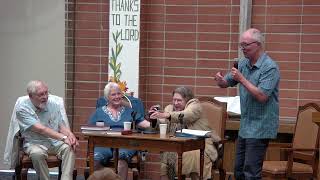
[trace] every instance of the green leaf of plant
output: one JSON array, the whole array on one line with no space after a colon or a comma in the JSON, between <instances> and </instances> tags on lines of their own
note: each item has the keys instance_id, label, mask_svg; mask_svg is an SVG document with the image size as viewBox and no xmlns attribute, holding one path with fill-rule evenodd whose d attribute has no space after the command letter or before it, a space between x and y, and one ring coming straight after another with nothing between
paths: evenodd
<instances>
[{"instance_id":1,"label":"green leaf of plant","mask_svg":"<svg viewBox=\"0 0 320 180\"><path fill-rule=\"evenodd\" d=\"M112 70L116 69L115 68L115 67L111 61L109 64Z\"/></svg>"},{"instance_id":2,"label":"green leaf of plant","mask_svg":"<svg viewBox=\"0 0 320 180\"><path fill-rule=\"evenodd\" d=\"M114 42L117 42L117 39L115 33L112 33L113 38Z\"/></svg>"},{"instance_id":3,"label":"green leaf of plant","mask_svg":"<svg viewBox=\"0 0 320 180\"><path fill-rule=\"evenodd\" d=\"M117 79L120 80L121 73L120 73L117 75Z\"/></svg>"},{"instance_id":4,"label":"green leaf of plant","mask_svg":"<svg viewBox=\"0 0 320 180\"><path fill-rule=\"evenodd\" d=\"M121 44L119 44L119 50L118 55L119 55L123 47L123 45Z\"/></svg>"},{"instance_id":5,"label":"green leaf of plant","mask_svg":"<svg viewBox=\"0 0 320 180\"><path fill-rule=\"evenodd\" d=\"M118 65L117 63L116 70L117 71L121 72L120 67L121 69L121 63L119 63Z\"/></svg>"},{"instance_id":6,"label":"green leaf of plant","mask_svg":"<svg viewBox=\"0 0 320 180\"><path fill-rule=\"evenodd\" d=\"M116 62L117 56L115 54L113 47L111 50L112 52L112 56L115 60Z\"/></svg>"},{"instance_id":7,"label":"green leaf of plant","mask_svg":"<svg viewBox=\"0 0 320 180\"><path fill-rule=\"evenodd\" d=\"M117 32L116 38L118 39L121 33L122 32L118 31Z\"/></svg>"},{"instance_id":8,"label":"green leaf of plant","mask_svg":"<svg viewBox=\"0 0 320 180\"><path fill-rule=\"evenodd\" d=\"M116 54L118 57L119 53L119 49L120 47L118 43L116 46Z\"/></svg>"}]
</instances>

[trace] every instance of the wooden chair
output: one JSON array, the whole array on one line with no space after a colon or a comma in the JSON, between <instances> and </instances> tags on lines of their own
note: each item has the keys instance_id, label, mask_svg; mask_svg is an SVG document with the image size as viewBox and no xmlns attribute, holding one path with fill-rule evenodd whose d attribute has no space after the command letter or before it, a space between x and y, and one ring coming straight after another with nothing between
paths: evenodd
<instances>
[{"instance_id":1,"label":"wooden chair","mask_svg":"<svg viewBox=\"0 0 320 180\"><path fill-rule=\"evenodd\" d=\"M270 177L274 179L278 178L303 179L317 179L318 168L319 158L319 138L320 132L318 126L312 122L312 112L319 112L320 108L317 104L313 103L309 103L299 107L297 115L294 137L291 146L283 149L288 151L288 161L264 161L262 173L263 177Z\"/></svg>"},{"instance_id":2,"label":"wooden chair","mask_svg":"<svg viewBox=\"0 0 320 180\"><path fill-rule=\"evenodd\" d=\"M213 98L209 97L203 97L199 98L204 114L205 113L208 120L208 123L211 129L215 130L218 136L219 135L220 136L222 140L214 143L216 150L217 148L218 155L217 159L213 164L211 174L213 180L214 178L215 170L218 169L219 171L219 178L220 180L224 180L226 175L226 172L223 166L224 143L225 141L224 137L226 120L227 118L227 114L226 107L227 109L227 104L218 101Z\"/></svg>"},{"instance_id":3,"label":"wooden chair","mask_svg":"<svg viewBox=\"0 0 320 180\"><path fill-rule=\"evenodd\" d=\"M23 139L21 136L20 132L19 131L15 137L19 141L19 145L18 160L17 164L15 168L15 175L17 180L27 180L27 175L28 169L32 169L33 167L32 161L29 157L23 150ZM59 171L58 178L60 180L61 178L62 170L61 163L62 165L62 160L58 159L56 155L52 154L49 154L47 159L46 160L49 168L51 168L58 167ZM77 171L78 170L74 169L73 174L73 179L76 180L77 175Z\"/></svg>"},{"instance_id":4,"label":"wooden chair","mask_svg":"<svg viewBox=\"0 0 320 180\"><path fill-rule=\"evenodd\" d=\"M136 112L142 113L143 112L139 112L143 110L142 103L140 99L131 97L130 99L128 96L123 96L123 105L126 106L133 108ZM128 163L128 168L135 169L138 171L133 171L133 180L137 180L139 178L140 170L141 156L139 151L137 154L138 155L133 156L130 163ZM102 106L106 105L107 102L104 97L100 97L97 101L97 105L96 106L97 108ZM87 167L84 171L84 175L85 179L88 179L89 175L89 159L87 158L86 164L87 162ZM114 167L114 159L112 158L109 162L106 167ZM132 124L134 130L136 127L135 123ZM139 107L134 107L133 104L137 104L138 106ZM89 154L87 154L87 157L89 157Z\"/></svg>"}]
</instances>

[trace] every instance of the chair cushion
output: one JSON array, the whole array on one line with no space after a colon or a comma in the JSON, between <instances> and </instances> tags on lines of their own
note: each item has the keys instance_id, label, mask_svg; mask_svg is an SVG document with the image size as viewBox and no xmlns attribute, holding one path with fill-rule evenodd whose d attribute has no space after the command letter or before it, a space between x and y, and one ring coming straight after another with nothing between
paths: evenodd
<instances>
[{"instance_id":1,"label":"chair cushion","mask_svg":"<svg viewBox=\"0 0 320 180\"><path fill-rule=\"evenodd\" d=\"M288 161L264 161L263 166L263 171L264 173L277 174L281 174L285 175L286 174L287 162ZM297 173L295 174L304 173L308 173L312 174L313 171L311 166L307 164L297 163L298 162L293 162L292 173Z\"/></svg>"}]
</instances>

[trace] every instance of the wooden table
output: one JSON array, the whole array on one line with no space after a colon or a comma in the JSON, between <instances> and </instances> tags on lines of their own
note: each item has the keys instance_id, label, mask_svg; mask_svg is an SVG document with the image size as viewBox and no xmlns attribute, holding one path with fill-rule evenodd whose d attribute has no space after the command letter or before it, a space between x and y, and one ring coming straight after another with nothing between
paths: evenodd
<instances>
[{"instance_id":1,"label":"wooden table","mask_svg":"<svg viewBox=\"0 0 320 180\"><path fill-rule=\"evenodd\" d=\"M123 135L116 133L108 132L111 134L100 132L82 132L83 135L88 138L89 150L89 162L90 174L92 174L94 170L94 147L96 146L109 147L116 148L115 167L117 167L118 153L118 148L123 148L139 150L144 150L160 152L177 152L178 156L178 179L181 180L182 178L182 156L183 152L191 151L200 149L200 179L203 179L204 147L205 149L205 138L180 138L174 137L167 135L161 138L159 134L150 134L134 133L130 135Z\"/></svg>"}]
</instances>

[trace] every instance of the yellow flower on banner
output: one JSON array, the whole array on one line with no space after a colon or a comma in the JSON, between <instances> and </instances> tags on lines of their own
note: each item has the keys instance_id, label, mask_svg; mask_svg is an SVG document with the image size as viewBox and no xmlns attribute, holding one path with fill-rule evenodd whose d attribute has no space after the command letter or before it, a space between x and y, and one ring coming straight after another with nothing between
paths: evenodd
<instances>
[{"instance_id":1,"label":"yellow flower on banner","mask_svg":"<svg viewBox=\"0 0 320 180\"><path fill-rule=\"evenodd\" d=\"M126 81L120 81L116 82L118 81L114 79L113 76L110 76L109 82L114 82L118 84L120 88L121 91L123 92L127 92L128 89Z\"/></svg>"},{"instance_id":2,"label":"yellow flower on banner","mask_svg":"<svg viewBox=\"0 0 320 180\"><path fill-rule=\"evenodd\" d=\"M123 82L118 82L118 84L120 88L123 92L127 92L128 89L126 81L121 81Z\"/></svg>"}]
</instances>

